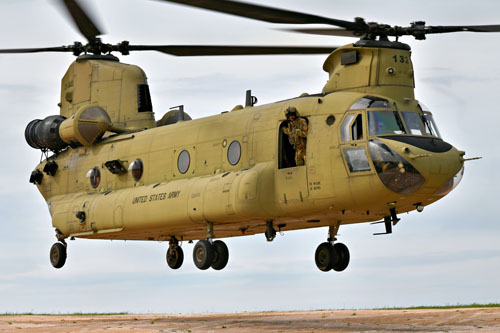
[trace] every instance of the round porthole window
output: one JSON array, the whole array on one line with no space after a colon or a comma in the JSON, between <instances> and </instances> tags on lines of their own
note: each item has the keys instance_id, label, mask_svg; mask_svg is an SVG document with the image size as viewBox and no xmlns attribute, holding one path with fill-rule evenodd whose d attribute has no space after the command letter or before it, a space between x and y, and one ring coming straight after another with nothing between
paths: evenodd
<instances>
[{"instance_id":1,"label":"round porthole window","mask_svg":"<svg viewBox=\"0 0 500 333\"><path fill-rule=\"evenodd\" d=\"M184 150L179 154L177 163L179 172L183 174L186 173L189 168L190 164L190 156L188 151L186 150Z\"/></svg>"},{"instance_id":2,"label":"round porthole window","mask_svg":"<svg viewBox=\"0 0 500 333\"><path fill-rule=\"evenodd\" d=\"M128 170L135 181L139 181L141 178L143 174L143 163L141 159L137 159L130 163Z\"/></svg>"},{"instance_id":3,"label":"round porthole window","mask_svg":"<svg viewBox=\"0 0 500 333\"><path fill-rule=\"evenodd\" d=\"M231 165L236 165L239 161L241 157L241 147L240 143L236 140L232 141L228 148L227 155L228 160Z\"/></svg>"},{"instance_id":4,"label":"round porthole window","mask_svg":"<svg viewBox=\"0 0 500 333\"><path fill-rule=\"evenodd\" d=\"M94 168L90 169L87 173L86 177L89 179L90 183L93 188L97 188L99 186L101 178L101 175L99 167L95 166Z\"/></svg>"},{"instance_id":5,"label":"round porthole window","mask_svg":"<svg viewBox=\"0 0 500 333\"><path fill-rule=\"evenodd\" d=\"M326 120L327 125L332 126L335 121L335 117L333 115L329 115Z\"/></svg>"}]
</instances>

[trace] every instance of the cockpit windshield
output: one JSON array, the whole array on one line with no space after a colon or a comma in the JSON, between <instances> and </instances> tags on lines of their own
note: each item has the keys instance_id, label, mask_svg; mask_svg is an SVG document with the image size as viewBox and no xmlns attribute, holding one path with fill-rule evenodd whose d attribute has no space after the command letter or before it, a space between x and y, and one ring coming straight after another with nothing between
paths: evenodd
<instances>
[{"instance_id":1,"label":"cockpit windshield","mask_svg":"<svg viewBox=\"0 0 500 333\"><path fill-rule=\"evenodd\" d=\"M421 136L426 134L428 134L424 132L423 122L422 124L421 118L418 113L412 112L401 112L403 118L407 128L409 132L409 134L415 135L419 135Z\"/></svg>"},{"instance_id":2,"label":"cockpit windshield","mask_svg":"<svg viewBox=\"0 0 500 333\"><path fill-rule=\"evenodd\" d=\"M397 111L387 110L389 111L383 111L367 111L368 115L369 135L372 136L376 135L399 134L406 134L403 124L399 115Z\"/></svg>"},{"instance_id":3,"label":"cockpit windshield","mask_svg":"<svg viewBox=\"0 0 500 333\"><path fill-rule=\"evenodd\" d=\"M368 124L369 136L388 135L400 135L429 136L441 138L440 134L432 115L427 107L418 101L418 109L414 111L400 111L390 110L391 106L389 100L379 97L367 95L355 101L348 110L360 110L367 109ZM350 137L349 127L355 115L351 114L346 119L342 128L342 140L346 141L350 139L358 140L354 138L354 134ZM379 110L369 110L375 108Z\"/></svg>"}]
</instances>

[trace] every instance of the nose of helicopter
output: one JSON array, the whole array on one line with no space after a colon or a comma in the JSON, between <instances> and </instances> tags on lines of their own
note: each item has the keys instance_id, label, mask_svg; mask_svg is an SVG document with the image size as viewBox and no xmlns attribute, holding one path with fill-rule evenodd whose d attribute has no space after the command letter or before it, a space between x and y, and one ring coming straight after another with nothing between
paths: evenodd
<instances>
[{"instance_id":1,"label":"nose of helicopter","mask_svg":"<svg viewBox=\"0 0 500 333\"><path fill-rule=\"evenodd\" d=\"M434 197L440 197L444 196L453 190L460 182L464 173L464 163L463 156L465 153L457 150L457 149L453 147L450 151L443 153L435 153L429 157L431 166L429 168L427 177L429 181L426 187L431 188L438 188L433 194ZM418 163L417 159L416 163Z\"/></svg>"},{"instance_id":2,"label":"nose of helicopter","mask_svg":"<svg viewBox=\"0 0 500 333\"><path fill-rule=\"evenodd\" d=\"M457 186L463 176L464 152L459 151L444 141L440 141L436 144L430 144L430 141L414 141L395 139L389 139L371 140L370 145L370 153L377 172L384 185L395 192L403 194L410 194L420 190L435 197L440 197L446 195Z\"/></svg>"}]
</instances>

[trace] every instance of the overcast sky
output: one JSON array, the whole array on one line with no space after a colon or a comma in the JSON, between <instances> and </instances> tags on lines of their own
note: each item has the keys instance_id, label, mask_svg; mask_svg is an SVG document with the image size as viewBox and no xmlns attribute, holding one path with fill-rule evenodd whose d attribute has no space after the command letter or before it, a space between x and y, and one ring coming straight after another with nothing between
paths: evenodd
<instances>
[{"instance_id":1,"label":"overcast sky","mask_svg":"<svg viewBox=\"0 0 500 333\"><path fill-rule=\"evenodd\" d=\"M426 41L404 40L411 45L416 81L416 97L431 109L445 140L467 153L466 157L482 156L483 160L467 162L463 181L451 194L419 213L404 214L391 236L373 236L383 226L364 224L341 227L339 239L350 247L351 263L346 272L320 272L314 264L314 250L327 236L327 228L288 232L269 243L260 235L227 239L230 255L228 266L222 271L199 271L191 261L193 244L183 244L186 258L181 270L171 271L164 260L168 243L89 240L78 239L69 243L68 259L63 269L57 270L50 265L48 252L55 239L47 206L35 186L28 183L29 175L40 159L40 152L26 145L23 129L30 120L58 113L60 80L73 59L72 54L0 55L0 94L2 122L1 138L3 158L0 168L0 312L36 312L40 313L99 312L174 313L355 308L500 302L500 224L497 207L500 182L497 169L500 163L498 148L500 117L498 106L500 86L500 34L455 33L431 36ZM138 53L120 59L141 66L148 75L156 117L160 117L172 106L183 104L193 119L215 114L243 103L246 89L251 89L262 104L297 96L303 92L318 93L328 78L322 70L323 56L196 57L181 58L150 52ZM107 34L102 38L111 44L127 39L133 44L190 44L340 45L355 41L347 38L298 35L275 30L276 25L150 0L88 1ZM347 20L360 16L370 21L402 25L424 19L429 25L500 24L500 2L494 0L474 1L398 1L256 0L252 2ZM51 0L3 0L0 5L0 48L60 46L84 40Z\"/></svg>"}]
</instances>

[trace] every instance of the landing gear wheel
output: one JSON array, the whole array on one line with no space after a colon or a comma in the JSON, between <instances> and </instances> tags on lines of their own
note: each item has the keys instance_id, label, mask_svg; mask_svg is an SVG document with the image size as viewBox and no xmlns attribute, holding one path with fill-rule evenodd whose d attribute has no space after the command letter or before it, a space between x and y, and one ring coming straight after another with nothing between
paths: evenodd
<instances>
[{"instance_id":1,"label":"landing gear wheel","mask_svg":"<svg viewBox=\"0 0 500 333\"><path fill-rule=\"evenodd\" d=\"M171 246L167 251L166 256L166 260L169 267L173 269L177 269L181 267L183 263L184 256L182 248L179 246Z\"/></svg>"},{"instance_id":2,"label":"landing gear wheel","mask_svg":"<svg viewBox=\"0 0 500 333\"><path fill-rule=\"evenodd\" d=\"M53 267L58 269L64 266L67 256L66 247L61 243L54 243L51 248L49 254L51 263Z\"/></svg>"},{"instance_id":3,"label":"landing gear wheel","mask_svg":"<svg viewBox=\"0 0 500 333\"><path fill-rule=\"evenodd\" d=\"M199 240L196 244L193 250L193 260L195 264L199 269L204 270L208 269L212 265L214 261L214 248L211 243L207 240Z\"/></svg>"},{"instance_id":4,"label":"landing gear wheel","mask_svg":"<svg viewBox=\"0 0 500 333\"><path fill-rule=\"evenodd\" d=\"M333 246L329 242L325 242L320 244L316 250L315 255L315 261L317 266L320 270L325 272L330 271L337 262L338 258Z\"/></svg>"},{"instance_id":5,"label":"landing gear wheel","mask_svg":"<svg viewBox=\"0 0 500 333\"><path fill-rule=\"evenodd\" d=\"M350 259L350 254L348 249L347 246L342 243L334 243L333 248L336 253L338 257L338 258L337 262L333 265L333 270L337 271L339 272L344 270L348 267Z\"/></svg>"},{"instance_id":6,"label":"landing gear wheel","mask_svg":"<svg viewBox=\"0 0 500 333\"><path fill-rule=\"evenodd\" d=\"M228 249L226 245L223 241L217 240L215 241L214 241L212 245L214 250L214 258L213 262L211 266L214 270L222 270L227 264L229 257Z\"/></svg>"}]
</instances>

